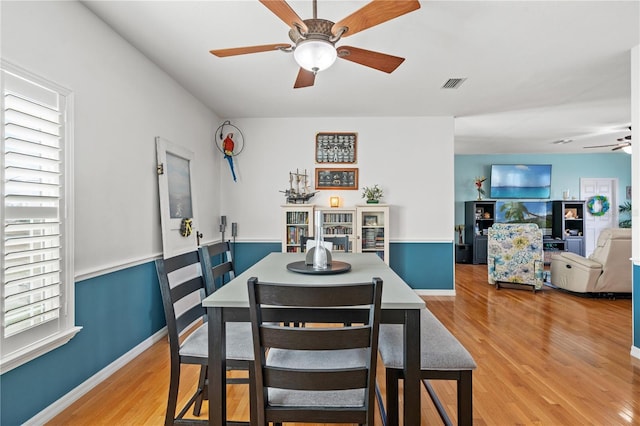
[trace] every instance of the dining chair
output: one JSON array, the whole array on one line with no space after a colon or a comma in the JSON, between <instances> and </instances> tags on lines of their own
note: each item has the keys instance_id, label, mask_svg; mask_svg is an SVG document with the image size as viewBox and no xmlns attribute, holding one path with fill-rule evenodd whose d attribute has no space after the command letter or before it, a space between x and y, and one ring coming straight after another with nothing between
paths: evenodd
<instances>
[{"instance_id":1,"label":"dining chair","mask_svg":"<svg viewBox=\"0 0 640 426\"><path fill-rule=\"evenodd\" d=\"M420 378L445 425L450 426L452 422L430 383L429 380L449 380L456 381L457 387L457 415L458 425L470 426L473 422L472 415L472 373L476 366L474 359L467 350L428 309L421 309L420 328L421 363ZM382 324L380 328L379 343L379 351L381 360L385 368L387 402L385 411L381 396L378 389L376 389L382 416L383 425L396 426L399 422L399 381L404 378L403 326L394 324Z\"/></svg>"},{"instance_id":2,"label":"dining chair","mask_svg":"<svg viewBox=\"0 0 640 426\"><path fill-rule=\"evenodd\" d=\"M349 238L346 234L341 236L323 236L323 241L332 243L331 252L349 252ZM300 243L301 251L304 252L306 251L307 243L308 240L314 240L314 237L304 236L300 236Z\"/></svg>"},{"instance_id":3,"label":"dining chair","mask_svg":"<svg viewBox=\"0 0 640 426\"><path fill-rule=\"evenodd\" d=\"M206 293L209 294L218 289L235 277L235 268L232 257L232 254L229 241L224 241L200 247L200 255L205 273L205 279L211 279L207 284L213 283L213 287ZM208 275L208 271L211 271L211 276Z\"/></svg>"},{"instance_id":4,"label":"dining chair","mask_svg":"<svg viewBox=\"0 0 640 426\"><path fill-rule=\"evenodd\" d=\"M373 277L372 282L335 285L302 285L259 282L258 277L248 279L250 313L253 336L257 411L256 424L261 426L271 422L277 425L283 422L316 423L356 423L362 425L374 425L376 359L381 308L382 281ZM367 309L367 318L364 324L343 325L345 309ZM294 321L312 321L322 315L322 324L300 328L286 327L283 323Z\"/></svg>"},{"instance_id":5,"label":"dining chair","mask_svg":"<svg viewBox=\"0 0 640 426\"><path fill-rule=\"evenodd\" d=\"M194 408L194 415L199 417L202 400L207 397L208 329L206 319L206 311L201 302L207 293L200 253L196 250L166 259L159 259L155 261L167 326L170 354L170 381L165 420L165 426L186 420L182 419L192 405ZM253 380L252 368L253 358L251 327L249 323L228 323L226 330L227 366L232 369L249 371L249 383ZM176 416L176 412L181 368L181 364L195 364L201 366L199 382L196 391ZM250 401L251 411L255 406L255 401ZM185 334L186 338L181 342Z\"/></svg>"}]
</instances>

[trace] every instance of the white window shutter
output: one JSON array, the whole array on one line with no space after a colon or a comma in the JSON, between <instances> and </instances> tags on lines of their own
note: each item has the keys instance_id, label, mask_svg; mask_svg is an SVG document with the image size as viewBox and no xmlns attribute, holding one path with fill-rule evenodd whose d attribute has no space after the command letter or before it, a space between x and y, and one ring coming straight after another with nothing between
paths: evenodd
<instances>
[{"instance_id":1,"label":"white window shutter","mask_svg":"<svg viewBox=\"0 0 640 426\"><path fill-rule=\"evenodd\" d=\"M16 363L29 358L28 354L45 341L55 340L56 334L66 334L73 325L73 307L66 302L73 299L73 271L68 269L72 262L71 228L67 212L70 195L67 183L71 172L68 152L70 148L67 109L67 94L11 70L3 62L2 79L2 192L3 196L2 217L2 267L0 271L2 275L2 332L1 338L2 372L7 371L6 360ZM42 353L41 347L35 352Z\"/></svg>"}]
</instances>

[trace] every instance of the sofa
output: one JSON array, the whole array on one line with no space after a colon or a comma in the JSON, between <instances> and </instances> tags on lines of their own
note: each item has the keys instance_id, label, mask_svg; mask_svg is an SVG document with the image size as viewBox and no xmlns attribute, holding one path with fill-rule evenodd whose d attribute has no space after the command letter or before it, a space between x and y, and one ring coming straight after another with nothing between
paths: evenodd
<instances>
[{"instance_id":1,"label":"sofa","mask_svg":"<svg viewBox=\"0 0 640 426\"><path fill-rule=\"evenodd\" d=\"M631 293L632 288L631 237L631 228L610 228L600 231L595 249L591 255L584 257L571 252L562 252L551 257L551 284L556 287L573 292L582 293Z\"/></svg>"}]
</instances>

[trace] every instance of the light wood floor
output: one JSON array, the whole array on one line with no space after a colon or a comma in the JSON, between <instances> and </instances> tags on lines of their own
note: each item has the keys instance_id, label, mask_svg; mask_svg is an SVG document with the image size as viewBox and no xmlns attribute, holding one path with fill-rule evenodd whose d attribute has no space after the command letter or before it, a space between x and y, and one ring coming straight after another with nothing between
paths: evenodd
<instances>
[{"instance_id":1,"label":"light wood floor","mask_svg":"<svg viewBox=\"0 0 640 426\"><path fill-rule=\"evenodd\" d=\"M456 270L456 297L424 297L428 307L470 351L479 366L473 377L474 425L640 425L640 360L630 356L632 340L631 300L586 299L545 287L541 292L507 289L497 290L486 282L486 265L457 265ZM163 340L87 394L50 422L51 425L162 425L168 386L168 344ZM229 417L235 419L248 418L246 386L234 385L229 387ZM455 388L453 382L434 382L434 386L455 422ZM422 411L422 424L442 424L423 388ZM196 368L183 367L184 385L196 382ZM185 402L191 389L184 389L181 394ZM202 414L207 414L206 403Z\"/></svg>"}]
</instances>

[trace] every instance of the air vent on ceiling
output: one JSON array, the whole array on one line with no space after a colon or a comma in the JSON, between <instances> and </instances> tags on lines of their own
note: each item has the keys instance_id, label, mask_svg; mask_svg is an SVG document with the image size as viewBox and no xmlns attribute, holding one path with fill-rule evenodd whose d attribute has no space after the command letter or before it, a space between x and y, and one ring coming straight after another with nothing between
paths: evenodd
<instances>
[{"instance_id":1,"label":"air vent on ceiling","mask_svg":"<svg viewBox=\"0 0 640 426\"><path fill-rule=\"evenodd\" d=\"M444 89L456 89L460 87L462 83L467 79L465 78L451 78L446 81L442 87Z\"/></svg>"}]
</instances>

